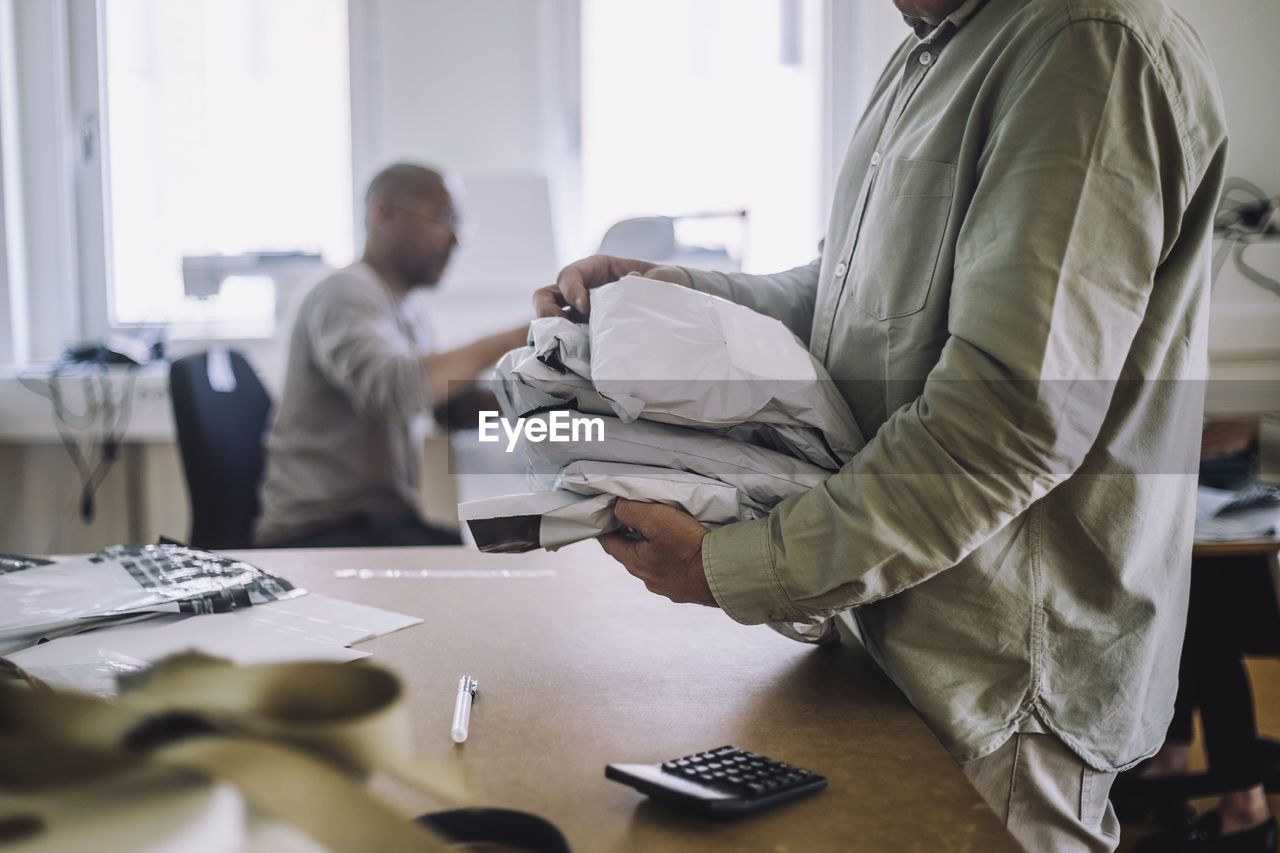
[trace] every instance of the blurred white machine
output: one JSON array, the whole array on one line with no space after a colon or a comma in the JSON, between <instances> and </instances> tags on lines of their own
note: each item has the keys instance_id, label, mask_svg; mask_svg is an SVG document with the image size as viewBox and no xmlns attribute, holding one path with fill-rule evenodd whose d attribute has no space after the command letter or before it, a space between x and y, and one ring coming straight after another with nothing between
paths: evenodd
<instances>
[{"instance_id":1,"label":"blurred white machine","mask_svg":"<svg viewBox=\"0 0 1280 853\"><path fill-rule=\"evenodd\" d=\"M232 278L269 280L272 286L277 328L286 328L285 321L300 295L300 291L331 269L320 254L304 252L264 251L230 255L189 255L182 258L183 288L187 296L199 299L207 299L217 295L226 281Z\"/></svg>"},{"instance_id":2,"label":"blurred white machine","mask_svg":"<svg viewBox=\"0 0 1280 853\"><path fill-rule=\"evenodd\" d=\"M706 211L674 216L649 216L624 219L613 224L605 233L597 251L601 253L662 263L730 272L740 270L746 247L749 211L743 209L727 211Z\"/></svg>"}]
</instances>

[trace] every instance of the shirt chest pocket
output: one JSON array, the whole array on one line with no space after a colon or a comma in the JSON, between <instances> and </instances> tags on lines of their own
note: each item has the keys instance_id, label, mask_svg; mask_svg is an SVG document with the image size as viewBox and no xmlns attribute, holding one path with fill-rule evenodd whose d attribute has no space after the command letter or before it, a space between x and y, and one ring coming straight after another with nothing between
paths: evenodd
<instances>
[{"instance_id":1,"label":"shirt chest pocket","mask_svg":"<svg viewBox=\"0 0 1280 853\"><path fill-rule=\"evenodd\" d=\"M955 165L938 162L892 158L885 160L871 190L850 265L850 297L863 311L881 320L913 314L923 309L934 278L951 212L956 173Z\"/></svg>"}]
</instances>

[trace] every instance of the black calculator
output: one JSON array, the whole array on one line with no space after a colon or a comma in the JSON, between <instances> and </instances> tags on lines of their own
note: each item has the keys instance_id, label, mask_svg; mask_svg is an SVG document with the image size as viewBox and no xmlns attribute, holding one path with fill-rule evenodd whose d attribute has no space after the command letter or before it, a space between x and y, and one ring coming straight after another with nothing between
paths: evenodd
<instances>
[{"instance_id":1,"label":"black calculator","mask_svg":"<svg viewBox=\"0 0 1280 853\"><path fill-rule=\"evenodd\" d=\"M827 779L816 773L730 746L723 747L656 764L608 764L604 772L607 778L629 785L654 798L674 803L707 814L726 816L754 812L821 789L827 785Z\"/></svg>"}]
</instances>

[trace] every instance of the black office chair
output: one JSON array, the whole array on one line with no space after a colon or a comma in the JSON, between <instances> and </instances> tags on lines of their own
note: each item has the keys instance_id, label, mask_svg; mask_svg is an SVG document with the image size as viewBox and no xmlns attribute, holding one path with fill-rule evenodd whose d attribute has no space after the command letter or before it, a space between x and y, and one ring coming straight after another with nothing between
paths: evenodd
<instances>
[{"instance_id":1,"label":"black office chair","mask_svg":"<svg viewBox=\"0 0 1280 853\"><path fill-rule=\"evenodd\" d=\"M179 358L170 365L169 386L176 431L189 493L192 521L188 544L201 549L230 549L251 547L252 529L260 510L257 490L264 467L264 434L272 402L269 394L243 355L234 351L218 351Z\"/></svg>"}]
</instances>

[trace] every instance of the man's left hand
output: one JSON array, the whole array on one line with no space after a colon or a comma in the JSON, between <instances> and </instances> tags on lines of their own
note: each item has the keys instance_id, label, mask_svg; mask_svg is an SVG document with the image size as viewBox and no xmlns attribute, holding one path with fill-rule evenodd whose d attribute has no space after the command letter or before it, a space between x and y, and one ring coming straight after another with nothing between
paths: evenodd
<instances>
[{"instance_id":1,"label":"man's left hand","mask_svg":"<svg viewBox=\"0 0 1280 853\"><path fill-rule=\"evenodd\" d=\"M640 534L643 539L633 539L621 531L606 534L598 538L607 553L623 564L627 571L644 582L649 591L665 596L677 603L695 603L715 607L719 606L712 594L706 579L701 558L701 543L708 530L691 516L680 510L660 504L618 499L613 512L622 524Z\"/></svg>"}]
</instances>

